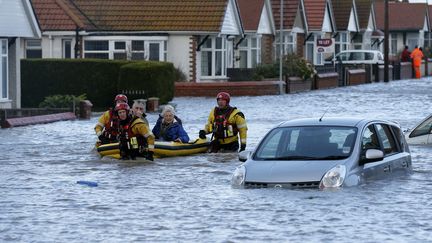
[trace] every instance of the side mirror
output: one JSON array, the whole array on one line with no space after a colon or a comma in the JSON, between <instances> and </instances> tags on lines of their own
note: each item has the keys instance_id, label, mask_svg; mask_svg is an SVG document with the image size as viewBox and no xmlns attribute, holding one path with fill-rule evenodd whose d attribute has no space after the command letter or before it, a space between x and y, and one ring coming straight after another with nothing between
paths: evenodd
<instances>
[{"instance_id":1,"label":"side mirror","mask_svg":"<svg viewBox=\"0 0 432 243\"><path fill-rule=\"evenodd\" d=\"M251 153L251 151L241 151L238 156L239 156L239 161L244 162L248 159Z\"/></svg>"},{"instance_id":2,"label":"side mirror","mask_svg":"<svg viewBox=\"0 0 432 243\"><path fill-rule=\"evenodd\" d=\"M383 160L384 156L384 155L383 151L376 149L367 149L364 158L362 155L362 158L360 162L361 165L368 163L379 161Z\"/></svg>"}]
</instances>

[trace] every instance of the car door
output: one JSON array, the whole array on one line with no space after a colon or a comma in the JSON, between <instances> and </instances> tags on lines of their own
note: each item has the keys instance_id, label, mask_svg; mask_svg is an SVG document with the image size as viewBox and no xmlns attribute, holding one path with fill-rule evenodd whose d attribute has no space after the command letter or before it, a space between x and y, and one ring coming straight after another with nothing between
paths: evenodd
<instances>
[{"instance_id":1,"label":"car door","mask_svg":"<svg viewBox=\"0 0 432 243\"><path fill-rule=\"evenodd\" d=\"M390 159L385 157L384 156L383 160L367 163L363 165L363 170L362 174L365 179L377 178L381 178L391 175L391 170ZM373 123L371 123L362 131L360 159L365 156L366 150L370 149L374 149L383 150L382 145L379 139L377 131Z\"/></svg>"},{"instance_id":2,"label":"car door","mask_svg":"<svg viewBox=\"0 0 432 243\"><path fill-rule=\"evenodd\" d=\"M406 139L409 144L431 144L432 142L431 130L432 128L432 115L425 119L411 131L408 131L406 135Z\"/></svg>"},{"instance_id":3,"label":"car door","mask_svg":"<svg viewBox=\"0 0 432 243\"><path fill-rule=\"evenodd\" d=\"M394 129L399 129L395 127L392 129L391 125L381 123L379 124L374 124L384 153L384 160L388 162L388 168L391 173L396 173L404 171L410 167L410 156L409 151L404 151L404 149L399 142L399 138L394 135Z\"/></svg>"}]
</instances>

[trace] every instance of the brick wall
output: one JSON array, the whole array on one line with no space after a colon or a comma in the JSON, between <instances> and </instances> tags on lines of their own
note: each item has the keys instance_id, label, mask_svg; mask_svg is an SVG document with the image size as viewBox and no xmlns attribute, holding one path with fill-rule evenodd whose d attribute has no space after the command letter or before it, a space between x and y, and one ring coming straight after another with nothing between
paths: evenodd
<instances>
[{"instance_id":1,"label":"brick wall","mask_svg":"<svg viewBox=\"0 0 432 243\"><path fill-rule=\"evenodd\" d=\"M272 95L277 95L281 94L281 88L282 90L282 94L285 88L283 82L277 81L249 81L245 82L223 82L201 83L183 82L179 82L175 83L175 97L186 96L194 96L211 97L215 96L219 92L224 91L229 93L234 96L249 96Z\"/></svg>"},{"instance_id":2,"label":"brick wall","mask_svg":"<svg viewBox=\"0 0 432 243\"><path fill-rule=\"evenodd\" d=\"M274 58L274 54L273 43L274 39L272 35L264 35L262 36L261 51L261 56L262 60L261 60L263 64L270 64L272 63Z\"/></svg>"},{"instance_id":3,"label":"brick wall","mask_svg":"<svg viewBox=\"0 0 432 243\"><path fill-rule=\"evenodd\" d=\"M296 52L298 56L303 57L304 53L304 45L305 35L301 33L298 33L297 36L297 47Z\"/></svg>"},{"instance_id":4,"label":"brick wall","mask_svg":"<svg viewBox=\"0 0 432 243\"><path fill-rule=\"evenodd\" d=\"M190 37L189 47L190 45L189 56L189 65L190 69L189 74L189 81L192 82L196 82L197 78L196 61L197 57L196 59L197 51L196 53L197 47L197 36Z\"/></svg>"}]
</instances>

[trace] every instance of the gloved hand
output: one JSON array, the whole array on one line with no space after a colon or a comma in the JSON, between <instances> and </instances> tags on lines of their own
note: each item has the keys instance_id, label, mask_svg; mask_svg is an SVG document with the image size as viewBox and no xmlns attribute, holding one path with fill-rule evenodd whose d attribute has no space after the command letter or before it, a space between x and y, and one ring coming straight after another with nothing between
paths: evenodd
<instances>
[{"instance_id":1,"label":"gloved hand","mask_svg":"<svg viewBox=\"0 0 432 243\"><path fill-rule=\"evenodd\" d=\"M199 133L199 137L202 139L206 139L206 132L204 130L200 130Z\"/></svg>"},{"instance_id":2,"label":"gloved hand","mask_svg":"<svg viewBox=\"0 0 432 243\"><path fill-rule=\"evenodd\" d=\"M239 152L244 151L246 147L246 146L247 145L242 143L240 147L240 148Z\"/></svg>"},{"instance_id":3,"label":"gloved hand","mask_svg":"<svg viewBox=\"0 0 432 243\"><path fill-rule=\"evenodd\" d=\"M153 154L155 153L152 151L148 151L147 154L146 159L152 161L154 161Z\"/></svg>"}]
</instances>

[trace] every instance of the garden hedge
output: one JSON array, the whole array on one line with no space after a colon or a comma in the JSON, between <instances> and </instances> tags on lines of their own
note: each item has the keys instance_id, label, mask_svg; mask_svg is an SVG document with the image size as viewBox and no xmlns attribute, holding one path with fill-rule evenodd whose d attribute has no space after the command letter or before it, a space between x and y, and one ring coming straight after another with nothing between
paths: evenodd
<instances>
[{"instance_id":1,"label":"garden hedge","mask_svg":"<svg viewBox=\"0 0 432 243\"><path fill-rule=\"evenodd\" d=\"M56 95L77 95L86 94L88 99L92 102L95 109L105 109L113 105L113 99L115 95L124 91L132 91L141 90L139 94L132 93L128 94L130 100L137 98L159 97L161 103L167 102L172 99L174 90L174 68L172 64L164 62L155 62L139 61L135 62L123 60L79 59L23 59L21 62L21 77L22 107L38 107L39 103L43 101L45 96Z\"/></svg>"}]
</instances>

